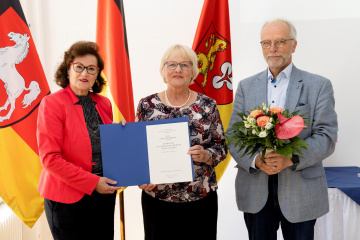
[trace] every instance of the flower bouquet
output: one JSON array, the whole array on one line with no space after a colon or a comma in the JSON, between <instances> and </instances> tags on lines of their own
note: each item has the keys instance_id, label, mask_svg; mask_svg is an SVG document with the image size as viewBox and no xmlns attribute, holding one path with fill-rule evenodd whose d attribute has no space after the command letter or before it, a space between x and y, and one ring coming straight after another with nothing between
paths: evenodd
<instances>
[{"instance_id":1,"label":"flower bouquet","mask_svg":"<svg viewBox=\"0 0 360 240\"><path fill-rule=\"evenodd\" d=\"M255 155L260 148L261 150L263 163L267 150L273 150L280 154L292 158L293 153L298 153L302 155L300 148L307 149L307 142L297 136L305 126L303 117L296 112L291 113L287 110L277 107L267 107L263 102L262 107L259 106L253 110L247 115L244 113L238 113L242 120L232 125L233 131L226 135L228 143L232 144L238 149L238 153L244 149L242 157L251 153L251 157Z\"/></svg>"}]
</instances>

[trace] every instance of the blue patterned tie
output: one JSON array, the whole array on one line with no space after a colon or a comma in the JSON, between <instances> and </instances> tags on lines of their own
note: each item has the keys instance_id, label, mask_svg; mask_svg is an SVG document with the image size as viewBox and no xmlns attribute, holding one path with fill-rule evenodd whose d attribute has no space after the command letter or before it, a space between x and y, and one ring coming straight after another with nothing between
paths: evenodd
<instances>
[{"instance_id":1,"label":"blue patterned tie","mask_svg":"<svg viewBox=\"0 0 360 240\"><path fill-rule=\"evenodd\" d=\"M271 83L276 83L276 79L272 78L271 79Z\"/></svg>"}]
</instances>

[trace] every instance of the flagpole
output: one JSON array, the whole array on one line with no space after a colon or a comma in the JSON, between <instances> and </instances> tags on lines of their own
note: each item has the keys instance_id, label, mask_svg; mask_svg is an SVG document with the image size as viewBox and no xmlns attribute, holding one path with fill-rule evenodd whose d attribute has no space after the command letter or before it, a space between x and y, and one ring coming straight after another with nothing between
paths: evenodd
<instances>
[{"instance_id":1,"label":"flagpole","mask_svg":"<svg viewBox=\"0 0 360 240\"><path fill-rule=\"evenodd\" d=\"M120 232L121 240L125 240L125 216L124 211L125 213L124 204L124 191L121 191L119 195L119 203L120 219Z\"/></svg>"}]
</instances>

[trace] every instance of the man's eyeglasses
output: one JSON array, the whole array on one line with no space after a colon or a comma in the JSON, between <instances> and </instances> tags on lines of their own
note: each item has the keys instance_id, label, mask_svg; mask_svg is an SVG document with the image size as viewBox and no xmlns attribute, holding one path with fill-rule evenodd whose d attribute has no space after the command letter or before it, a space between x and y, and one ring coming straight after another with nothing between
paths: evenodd
<instances>
[{"instance_id":1,"label":"man's eyeglasses","mask_svg":"<svg viewBox=\"0 0 360 240\"><path fill-rule=\"evenodd\" d=\"M190 61L185 61L178 63L174 61L169 61L164 64L165 65L167 65L167 68L170 70L175 70L179 64L181 66L179 67L183 70L189 70L191 68L192 64L192 62Z\"/></svg>"},{"instance_id":2,"label":"man's eyeglasses","mask_svg":"<svg viewBox=\"0 0 360 240\"><path fill-rule=\"evenodd\" d=\"M88 74L93 75L94 75L98 72L99 68L99 67L92 65L86 67L80 63L71 63L73 66L74 71L80 73L84 71L84 69L86 69Z\"/></svg>"},{"instance_id":3,"label":"man's eyeglasses","mask_svg":"<svg viewBox=\"0 0 360 240\"><path fill-rule=\"evenodd\" d=\"M286 43L286 41L295 40L293 39L283 39L279 40L272 41L266 40L260 42L260 43L263 49L267 49L271 47L272 42L274 42L274 45L278 48L279 48L283 47Z\"/></svg>"}]
</instances>

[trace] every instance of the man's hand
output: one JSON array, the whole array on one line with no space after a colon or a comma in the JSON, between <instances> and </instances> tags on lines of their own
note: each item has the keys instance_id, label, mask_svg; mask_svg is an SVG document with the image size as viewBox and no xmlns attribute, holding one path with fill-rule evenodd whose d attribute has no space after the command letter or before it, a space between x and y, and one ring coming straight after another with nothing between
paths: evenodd
<instances>
[{"instance_id":1,"label":"man's hand","mask_svg":"<svg viewBox=\"0 0 360 240\"><path fill-rule=\"evenodd\" d=\"M255 165L262 171L269 175L277 174L278 173L284 169L288 167L293 165L293 163L289 157L284 157L286 156L281 155L274 151L265 155L264 161L266 162L262 162L262 155L258 154L255 160Z\"/></svg>"}]
</instances>

